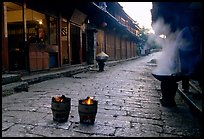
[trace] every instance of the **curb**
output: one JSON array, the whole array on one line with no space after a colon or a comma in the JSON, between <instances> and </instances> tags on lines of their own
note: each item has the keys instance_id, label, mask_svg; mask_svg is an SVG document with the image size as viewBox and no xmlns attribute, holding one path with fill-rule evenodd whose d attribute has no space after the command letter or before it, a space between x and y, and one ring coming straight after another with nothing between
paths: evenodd
<instances>
[{"instance_id":1,"label":"curb","mask_svg":"<svg viewBox=\"0 0 204 139\"><path fill-rule=\"evenodd\" d=\"M42 82L48 80L56 78L65 77L70 77L76 74L84 72L89 71L95 66L93 65L82 65L78 66L75 66L67 68L53 70L53 71L46 72L33 74L31 75L26 75L21 77L16 75L12 75L7 77L7 75L1 76L4 77L2 80L5 84L3 85L2 86L2 97L6 96L23 91L29 92L28 91L29 85ZM140 57L133 57L135 58L123 59L125 60L112 61L108 61L106 62L106 66L114 66L120 63L121 63L139 58ZM9 84L6 84L7 82ZM16 82L13 82L14 81Z\"/></svg>"}]
</instances>

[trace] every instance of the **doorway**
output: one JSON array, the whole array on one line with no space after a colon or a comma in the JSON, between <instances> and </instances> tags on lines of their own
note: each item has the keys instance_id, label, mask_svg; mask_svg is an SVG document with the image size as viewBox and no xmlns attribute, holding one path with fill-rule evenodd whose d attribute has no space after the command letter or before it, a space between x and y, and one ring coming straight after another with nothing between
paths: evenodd
<instances>
[{"instance_id":1,"label":"doorway","mask_svg":"<svg viewBox=\"0 0 204 139\"><path fill-rule=\"evenodd\" d=\"M80 61L81 56L81 52L80 39L80 27L76 26L72 24L70 24L70 39L71 49L72 55L71 62L72 66L74 64L81 64L81 59Z\"/></svg>"},{"instance_id":2,"label":"doorway","mask_svg":"<svg viewBox=\"0 0 204 139\"><path fill-rule=\"evenodd\" d=\"M64 65L65 64L69 64L69 54L68 39L68 24L67 20L63 18L62 21L62 22L61 37L62 35L61 39L62 43L62 64Z\"/></svg>"},{"instance_id":3,"label":"doorway","mask_svg":"<svg viewBox=\"0 0 204 139\"><path fill-rule=\"evenodd\" d=\"M15 3L9 2L5 2L6 7L7 23L8 41L8 46L9 64L9 69L10 71L25 70L26 68L26 53L25 49L24 32L23 13L23 6Z\"/></svg>"},{"instance_id":4,"label":"doorway","mask_svg":"<svg viewBox=\"0 0 204 139\"><path fill-rule=\"evenodd\" d=\"M87 58L86 52L87 54L86 40L86 33L82 33L82 62L86 62Z\"/></svg>"}]
</instances>

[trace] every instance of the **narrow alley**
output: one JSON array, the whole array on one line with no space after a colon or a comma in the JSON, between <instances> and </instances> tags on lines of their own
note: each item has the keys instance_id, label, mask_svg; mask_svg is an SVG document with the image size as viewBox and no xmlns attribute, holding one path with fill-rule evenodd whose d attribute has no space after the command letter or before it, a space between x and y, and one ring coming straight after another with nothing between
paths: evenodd
<instances>
[{"instance_id":1,"label":"narrow alley","mask_svg":"<svg viewBox=\"0 0 204 139\"><path fill-rule=\"evenodd\" d=\"M5 137L84 137L198 137L202 136L201 126L191 113L188 107L178 93L175 98L177 106L168 108L161 106L160 101L161 93L160 86L160 82L153 77L151 73L155 67L155 63L151 63L151 59L157 59L159 52L157 52L137 59L115 65L116 66L105 66L105 71L99 72L96 70L92 70L74 75L71 77L64 77L53 79L38 83L29 86L29 91L13 94L8 96L2 97L2 136ZM79 122L78 105L79 99L85 99L88 95L98 101L98 110L96 116L95 123L92 125L84 125ZM68 121L64 123L60 123L53 121L53 117L51 109L51 98L58 95L64 95L67 97L71 98L71 108Z\"/></svg>"}]
</instances>

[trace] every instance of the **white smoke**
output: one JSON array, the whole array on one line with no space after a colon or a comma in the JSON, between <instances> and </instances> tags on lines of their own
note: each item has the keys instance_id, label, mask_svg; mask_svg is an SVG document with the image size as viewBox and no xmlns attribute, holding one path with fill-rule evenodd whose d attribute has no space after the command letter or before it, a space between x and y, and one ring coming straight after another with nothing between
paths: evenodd
<instances>
[{"instance_id":1,"label":"white smoke","mask_svg":"<svg viewBox=\"0 0 204 139\"><path fill-rule=\"evenodd\" d=\"M157 20L152 26L155 32L156 33L161 34L165 34L166 36L166 38L162 38L157 35L158 34L154 35L154 38L148 38L151 39L155 39L153 40L157 43L156 44L162 47L162 52L159 58L158 60L157 58L157 66L153 71L154 74L161 75L170 75L179 72L180 66L179 64L178 51L175 45L175 40L177 35L179 31L173 32L171 32L170 25L166 24L162 18L161 18Z\"/></svg>"}]
</instances>

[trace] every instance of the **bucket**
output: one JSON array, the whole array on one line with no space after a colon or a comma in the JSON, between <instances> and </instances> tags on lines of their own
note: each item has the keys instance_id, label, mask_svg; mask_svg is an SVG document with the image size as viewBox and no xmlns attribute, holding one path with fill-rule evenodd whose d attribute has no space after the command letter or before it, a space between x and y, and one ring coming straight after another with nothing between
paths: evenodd
<instances>
[{"instance_id":1,"label":"bucket","mask_svg":"<svg viewBox=\"0 0 204 139\"><path fill-rule=\"evenodd\" d=\"M53 120L59 122L67 122L69 116L71 104L71 98L65 97L63 94L61 98L65 99L61 102L57 102L54 97L52 98L51 107L53 116Z\"/></svg>"},{"instance_id":2,"label":"bucket","mask_svg":"<svg viewBox=\"0 0 204 139\"><path fill-rule=\"evenodd\" d=\"M78 110L80 119L80 123L87 124L94 124L97 111L97 101L95 100L93 100L93 104L88 105L86 104L81 103L85 100L79 100Z\"/></svg>"}]
</instances>

